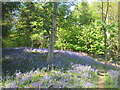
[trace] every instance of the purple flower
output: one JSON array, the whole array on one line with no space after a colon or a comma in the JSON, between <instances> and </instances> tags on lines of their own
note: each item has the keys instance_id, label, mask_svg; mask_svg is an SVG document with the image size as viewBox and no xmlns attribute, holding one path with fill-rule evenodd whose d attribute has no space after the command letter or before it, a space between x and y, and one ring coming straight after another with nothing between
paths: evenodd
<instances>
[{"instance_id":1,"label":"purple flower","mask_svg":"<svg viewBox=\"0 0 120 90\"><path fill-rule=\"evenodd\" d=\"M45 76L47 75L43 76L44 77L44 81L47 81L53 77L51 76Z\"/></svg>"},{"instance_id":2,"label":"purple flower","mask_svg":"<svg viewBox=\"0 0 120 90\"><path fill-rule=\"evenodd\" d=\"M35 83L32 83L31 86L37 87L41 86L43 82L39 82Z\"/></svg>"}]
</instances>

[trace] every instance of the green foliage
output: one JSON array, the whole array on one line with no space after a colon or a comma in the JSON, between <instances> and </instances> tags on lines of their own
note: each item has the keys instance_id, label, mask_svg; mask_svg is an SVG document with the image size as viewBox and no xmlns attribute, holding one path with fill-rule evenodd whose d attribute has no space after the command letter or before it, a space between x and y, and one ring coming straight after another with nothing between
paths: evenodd
<instances>
[{"instance_id":1,"label":"green foliage","mask_svg":"<svg viewBox=\"0 0 120 90\"><path fill-rule=\"evenodd\" d=\"M32 46L33 46L36 47L34 46L38 47L43 48L47 46L47 40L44 35L45 32L41 32L40 34L32 34L30 38L31 38L32 42Z\"/></svg>"},{"instance_id":2,"label":"green foliage","mask_svg":"<svg viewBox=\"0 0 120 90\"><path fill-rule=\"evenodd\" d=\"M75 8L73 11L69 8L74 5L71 4L73 3L65 3L61 2L58 7L57 24L57 29L56 34L57 32L56 39L55 48L58 49L76 51L82 51L88 53L92 53L96 55L100 54L104 54L104 39L103 35L104 35L102 28L101 30L102 24L107 30L108 35L107 40L108 45L107 49L111 52L111 57L109 58L114 58L118 57L118 40L119 34L118 36L119 31L117 30L118 26L116 23L116 14L112 15L111 12L113 12L113 10L109 10L108 15L108 24L101 22L101 10L100 6L101 4L96 2L91 4L90 4L86 2L78 3L74 4ZM3 47L22 47L20 46L35 47L46 48L48 47L48 43L49 37L52 32L51 33L52 27L53 9L53 5L51 2L41 3L25 2L21 3L20 2L16 3L3 3L2 7L4 12L2 13L3 21L3 26L2 24L3 33L2 31L3 37ZM115 3L110 3L111 7L108 8L113 8L115 9L114 13L116 10ZM106 5L105 3L104 8Z\"/></svg>"},{"instance_id":3,"label":"green foliage","mask_svg":"<svg viewBox=\"0 0 120 90\"><path fill-rule=\"evenodd\" d=\"M20 4L19 2L13 2L15 3L11 2L4 2L6 3L2 2L2 34L3 38L9 36L10 32L11 33L10 29L13 27L14 17L13 17L15 13L13 13L13 11L18 10L20 9L18 8Z\"/></svg>"},{"instance_id":4,"label":"green foliage","mask_svg":"<svg viewBox=\"0 0 120 90\"><path fill-rule=\"evenodd\" d=\"M84 25L80 27L74 26L72 26L69 30L65 30L60 28L57 35L58 38L56 42L56 47L58 47L60 49L64 49L78 51L83 51L90 52L96 54L104 54L103 47L104 49L103 36L103 32L101 32L100 28L100 24L99 26L96 22L92 22L94 23L91 23L91 25Z\"/></svg>"}]
</instances>

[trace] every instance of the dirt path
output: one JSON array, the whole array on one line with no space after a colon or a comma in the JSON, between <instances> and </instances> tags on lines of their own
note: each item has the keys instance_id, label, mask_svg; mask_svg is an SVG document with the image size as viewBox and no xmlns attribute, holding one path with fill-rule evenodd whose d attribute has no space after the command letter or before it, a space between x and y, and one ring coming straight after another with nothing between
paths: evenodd
<instances>
[{"instance_id":1,"label":"dirt path","mask_svg":"<svg viewBox=\"0 0 120 90\"><path fill-rule=\"evenodd\" d=\"M106 88L104 87L105 81L105 71L104 70L100 70L98 73L98 78L99 76L98 83L99 88Z\"/></svg>"},{"instance_id":2,"label":"dirt path","mask_svg":"<svg viewBox=\"0 0 120 90\"><path fill-rule=\"evenodd\" d=\"M104 77L103 76L99 76L98 82L99 88L104 88Z\"/></svg>"}]
</instances>

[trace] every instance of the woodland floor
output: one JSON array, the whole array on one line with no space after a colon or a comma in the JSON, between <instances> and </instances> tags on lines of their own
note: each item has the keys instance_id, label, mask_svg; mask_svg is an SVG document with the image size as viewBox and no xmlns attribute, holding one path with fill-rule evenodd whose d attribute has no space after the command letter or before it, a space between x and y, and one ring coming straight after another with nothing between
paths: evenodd
<instances>
[{"instance_id":1,"label":"woodland floor","mask_svg":"<svg viewBox=\"0 0 120 90\"><path fill-rule=\"evenodd\" d=\"M82 53L79 53L67 51L55 50L54 53L55 57L54 55L54 60L52 61L46 62L47 53L47 49L36 49L27 48L23 47L25 48L9 48L3 49L3 55L2 57L3 61L2 65L3 63L2 71L3 69L3 77L5 77L7 75L13 75L16 71L27 72L31 70L39 68L40 69L52 63L54 63L54 64L59 66L61 68L66 69L71 68L70 63L77 64L75 63L80 63L82 65L87 65L98 69L98 78L99 76L98 82L99 88L104 88L104 84L105 84L104 78L106 70L107 69L108 71L108 68L114 69L118 69L117 68L120 67L118 64L116 68L116 66L115 64L108 64L106 65L102 62L95 60L87 55L83 55ZM59 62L60 61L62 62Z\"/></svg>"}]
</instances>

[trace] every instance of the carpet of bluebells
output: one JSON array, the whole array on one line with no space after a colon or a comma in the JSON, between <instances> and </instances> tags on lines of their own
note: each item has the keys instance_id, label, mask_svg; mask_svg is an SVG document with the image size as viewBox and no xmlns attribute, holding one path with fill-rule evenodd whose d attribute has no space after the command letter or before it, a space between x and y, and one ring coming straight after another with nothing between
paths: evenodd
<instances>
[{"instance_id":1,"label":"carpet of bluebells","mask_svg":"<svg viewBox=\"0 0 120 90\"><path fill-rule=\"evenodd\" d=\"M98 88L98 73L99 69L105 69L109 70L107 72L106 82L107 84L111 83L111 85L106 88L113 87L115 88L118 87L118 79L117 81L118 75L118 71L117 69L113 70L115 68L114 67L107 65L105 65L97 61L90 57L82 55L76 52L67 51L59 50L54 50L54 59L49 61L46 61L47 55L48 50L45 48L35 48L25 47L22 47L18 48L4 48L2 52L2 68L3 72L2 79L3 77L2 83L2 87L5 88ZM108 81L109 78L109 83Z\"/></svg>"}]
</instances>

